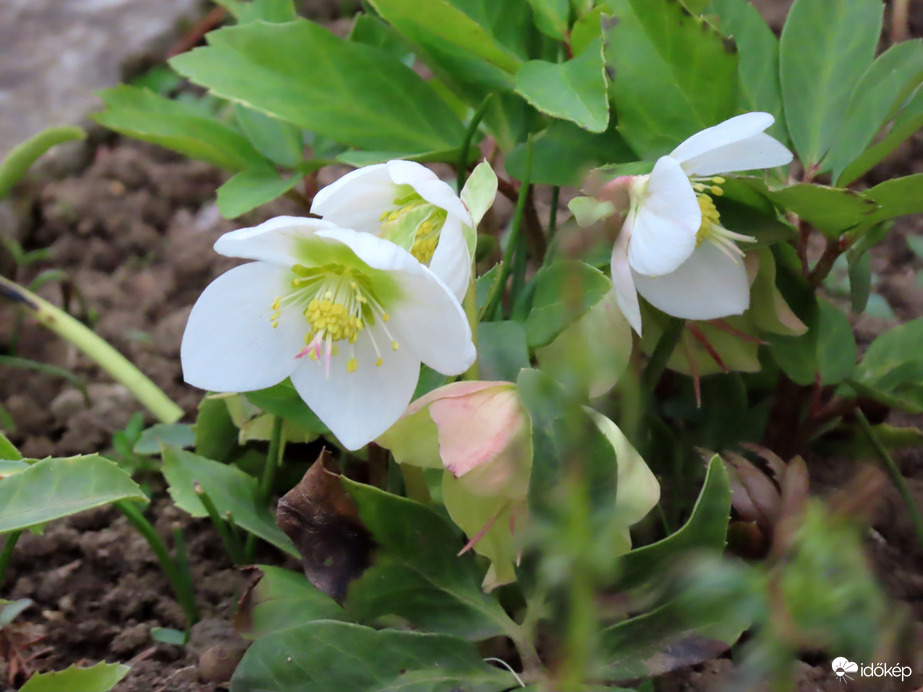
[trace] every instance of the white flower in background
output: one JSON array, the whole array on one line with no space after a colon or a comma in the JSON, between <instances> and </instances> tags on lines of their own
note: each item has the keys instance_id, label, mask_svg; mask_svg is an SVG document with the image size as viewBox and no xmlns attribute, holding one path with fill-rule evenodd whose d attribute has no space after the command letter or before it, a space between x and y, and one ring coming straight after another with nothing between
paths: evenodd
<instances>
[{"instance_id":1,"label":"white flower in background","mask_svg":"<svg viewBox=\"0 0 923 692\"><path fill-rule=\"evenodd\" d=\"M227 271L207 287L193 307L182 341L181 358L185 381L195 386L218 392L243 392L267 388L289 377L297 392L347 449L358 449L384 432L405 410L416 387L421 361L442 374L456 375L465 371L477 358L467 320L456 298L440 279L399 246L369 234L338 227L325 220L279 216L253 228L242 229L225 234L215 244L216 251L227 256L256 260Z\"/></svg>"},{"instance_id":2,"label":"white flower in background","mask_svg":"<svg viewBox=\"0 0 923 692\"><path fill-rule=\"evenodd\" d=\"M620 308L636 331L641 334L641 320L637 293L663 312L686 319L705 320L743 313L749 305L749 285L742 260L743 254L734 241L754 241L749 237L731 232L722 226L712 196L721 196L724 179L715 174L787 165L792 159L791 151L763 131L775 121L769 113L753 112L734 117L688 138L668 155L660 158L649 175L631 176L622 180L630 194L630 207L612 253L611 270Z\"/></svg>"},{"instance_id":3,"label":"white flower in background","mask_svg":"<svg viewBox=\"0 0 923 692\"><path fill-rule=\"evenodd\" d=\"M443 280L459 301L463 299L470 280L472 258L465 237L464 227L473 227L473 221L467 208L450 186L421 164L400 160L359 168L320 190L314 198L311 211L329 221L341 226L376 235L391 241L407 250Z\"/></svg>"}]
</instances>

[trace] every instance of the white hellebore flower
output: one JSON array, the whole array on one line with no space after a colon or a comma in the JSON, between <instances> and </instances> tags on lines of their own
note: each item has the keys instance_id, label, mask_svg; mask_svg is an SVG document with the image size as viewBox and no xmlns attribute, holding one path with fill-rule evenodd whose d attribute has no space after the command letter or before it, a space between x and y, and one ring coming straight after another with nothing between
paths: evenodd
<instances>
[{"instance_id":1,"label":"white hellebore flower","mask_svg":"<svg viewBox=\"0 0 923 692\"><path fill-rule=\"evenodd\" d=\"M367 166L355 170L320 190L312 203L311 212L341 226L373 234L392 241L410 252L444 281L460 302L468 289L472 260L464 237L463 226L473 226L471 214L450 186L421 164L402 160L393 160L386 163Z\"/></svg>"},{"instance_id":2,"label":"white hellebore flower","mask_svg":"<svg viewBox=\"0 0 923 692\"><path fill-rule=\"evenodd\" d=\"M787 165L792 159L791 151L763 131L775 121L771 113L753 112L737 116L691 136L669 154L660 158L649 175L635 176L627 183L630 197L630 208L612 253L611 270L620 308L636 331L641 334L641 320L637 293L663 312L686 319L705 320L743 313L749 305L749 284L742 260L743 254L734 241L754 241L751 237L734 233L722 227L712 197L722 194L723 180L717 174Z\"/></svg>"},{"instance_id":3,"label":"white hellebore flower","mask_svg":"<svg viewBox=\"0 0 923 692\"><path fill-rule=\"evenodd\" d=\"M399 418L409 403L417 383L421 361L442 374L459 375L475 361L476 352L465 314L445 284L409 253L389 241L322 220L284 216L222 235L214 245L217 253L256 261L228 270L207 287L192 309L182 341L181 358L185 381L195 386L218 392L243 392L267 388L289 377L299 395L347 449L358 449L384 432Z\"/></svg>"}]
</instances>

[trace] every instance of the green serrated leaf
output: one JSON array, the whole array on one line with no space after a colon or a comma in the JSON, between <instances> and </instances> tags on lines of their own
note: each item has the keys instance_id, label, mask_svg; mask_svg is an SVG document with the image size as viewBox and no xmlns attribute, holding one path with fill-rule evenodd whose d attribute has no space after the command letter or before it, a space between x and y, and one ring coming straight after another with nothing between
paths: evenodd
<instances>
[{"instance_id":1,"label":"green serrated leaf","mask_svg":"<svg viewBox=\"0 0 923 692\"><path fill-rule=\"evenodd\" d=\"M137 454L148 455L158 454L163 444L167 444L180 448L188 447L194 445L194 435L191 425L177 423L175 424L156 424L144 430L135 444L132 451Z\"/></svg>"},{"instance_id":2,"label":"green serrated leaf","mask_svg":"<svg viewBox=\"0 0 923 692\"><path fill-rule=\"evenodd\" d=\"M532 138L532 164L529 177L532 183L562 186L580 186L591 170L608 163L633 161L637 157L617 131L613 127L601 134L593 134L567 121L555 121ZM505 162L506 169L514 178L521 180L525 173L526 145L521 143L509 152Z\"/></svg>"},{"instance_id":3,"label":"green serrated leaf","mask_svg":"<svg viewBox=\"0 0 923 692\"><path fill-rule=\"evenodd\" d=\"M789 13L780 39L780 75L787 127L799 156L807 167L816 166L825 155L846 115L852 91L872 62L881 30L883 4L878 0L796 0Z\"/></svg>"},{"instance_id":4,"label":"green serrated leaf","mask_svg":"<svg viewBox=\"0 0 923 692\"><path fill-rule=\"evenodd\" d=\"M0 480L0 533L23 529L55 519L120 500L135 500L146 503L148 499L127 473L112 462L95 454L83 456L44 459L17 473Z\"/></svg>"},{"instance_id":5,"label":"green serrated leaf","mask_svg":"<svg viewBox=\"0 0 923 692\"><path fill-rule=\"evenodd\" d=\"M315 621L275 632L256 641L248 650L235 672L231 682L231 692L255 692L260 689L278 692L330 691L371 692L452 692L459 689L468 692L498 692L516 687L516 682L510 672L488 665L473 645L455 637L389 629L381 630L341 622Z\"/></svg>"},{"instance_id":6,"label":"green serrated leaf","mask_svg":"<svg viewBox=\"0 0 923 692\"><path fill-rule=\"evenodd\" d=\"M836 384L850 377L856 369L857 347L852 327L845 313L826 300L820 300L818 304L817 349L817 356L816 360L821 384L825 385Z\"/></svg>"},{"instance_id":7,"label":"green serrated leaf","mask_svg":"<svg viewBox=\"0 0 923 692\"><path fill-rule=\"evenodd\" d=\"M126 676L130 670L129 666L119 664L100 663L87 669L73 666L61 671L36 674L20 688L20 692L108 692Z\"/></svg>"},{"instance_id":8,"label":"green serrated leaf","mask_svg":"<svg viewBox=\"0 0 923 692\"><path fill-rule=\"evenodd\" d=\"M867 222L871 224L877 224L890 219L923 211L923 173L916 173L911 175L887 180L871 188L864 193L878 204L879 208Z\"/></svg>"},{"instance_id":9,"label":"green serrated leaf","mask_svg":"<svg viewBox=\"0 0 923 692\"><path fill-rule=\"evenodd\" d=\"M893 45L875 60L856 85L850 101L845 119L836 135L824 166L831 169L833 180L837 180L851 162L858 158L870 143L877 132L889 121L908 96L923 80L923 40L918 39Z\"/></svg>"},{"instance_id":10,"label":"green serrated leaf","mask_svg":"<svg viewBox=\"0 0 923 692\"><path fill-rule=\"evenodd\" d=\"M804 183L801 183L770 191L769 196L775 203L796 214L830 238L837 238L843 232L860 224L874 219L879 205L870 195L851 190Z\"/></svg>"},{"instance_id":11,"label":"green serrated leaf","mask_svg":"<svg viewBox=\"0 0 923 692\"><path fill-rule=\"evenodd\" d=\"M169 486L169 492L177 506L195 517L206 517L208 513L195 490L196 483L200 484L214 504L221 517L230 513L235 524L272 544L296 558L300 555L289 539L276 525L269 508L261 503L257 480L236 467L220 463L183 450L165 446L163 450L163 473Z\"/></svg>"},{"instance_id":12,"label":"green serrated leaf","mask_svg":"<svg viewBox=\"0 0 923 692\"><path fill-rule=\"evenodd\" d=\"M616 73L609 89L618 114L620 132L641 158L653 160L675 148L682 140L733 115L737 107L738 71L736 47L703 19L693 16L676 0L606 0L613 17L605 36L607 60Z\"/></svg>"},{"instance_id":13,"label":"green serrated leaf","mask_svg":"<svg viewBox=\"0 0 923 692\"><path fill-rule=\"evenodd\" d=\"M323 434L328 433L328 429L305 403L298 394L289 380L287 379L282 382L267 389L244 393L245 398L265 412L279 416L307 431Z\"/></svg>"},{"instance_id":14,"label":"green serrated leaf","mask_svg":"<svg viewBox=\"0 0 923 692\"><path fill-rule=\"evenodd\" d=\"M872 272L871 263L871 256L864 252L857 258L849 257L848 272L852 313L857 315L863 313L870 297Z\"/></svg>"},{"instance_id":15,"label":"green serrated leaf","mask_svg":"<svg viewBox=\"0 0 923 692\"><path fill-rule=\"evenodd\" d=\"M619 560L620 573L616 583L619 589L627 590L645 586L651 575L665 570L682 555L691 551L711 551L719 555L724 549L731 508L731 493L728 474L723 462L718 456L713 456L709 463L704 484L689 519L681 528L669 536L655 543L633 550Z\"/></svg>"},{"instance_id":16,"label":"green serrated leaf","mask_svg":"<svg viewBox=\"0 0 923 692\"><path fill-rule=\"evenodd\" d=\"M923 412L923 326L923 318L918 318L882 333L870 345L856 371L854 379L847 381L861 395L869 396L889 406L893 406L915 413Z\"/></svg>"},{"instance_id":17,"label":"green serrated leaf","mask_svg":"<svg viewBox=\"0 0 923 692\"><path fill-rule=\"evenodd\" d=\"M4 198L15 184L20 181L35 161L55 145L68 141L86 138L86 132L80 127L68 126L50 128L45 130L13 148L0 164L0 199Z\"/></svg>"},{"instance_id":18,"label":"green serrated leaf","mask_svg":"<svg viewBox=\"0 0 923 692\"><path fill-rule=\"evenodd\" d=\"M222 168L235 171L267 164L266 160L250 143L245 136L191 104L166 98L144 89L122 85L100 93L106 109L92 116L95 121L115 131L168 148L193 158L202 160Z\"/></svg>"},{"instance_id":19,"label":"green serrated leaf","mask_svg":"<svg viewBox=\"0 0 923 692\"><path fill-rule=\"evenodd\" d=\"M295 19L296 13L293 0L214 0L220 5L228 9L234 16L238 23L246 23L256 21L274 22L278 23L291 21Z\"/></svg>"},{"instance_id":20,"label":"green serrated leaf","mask_svg":"<svg viewBox=\"0 0 923 692\"><path fill-rule=\"evenodd\" d=\"M259 639L271 633L315 620L345 620L345 612L335 601L312 585L303 574L273 566L258 565L262 575L256 585L244 595L239 613L235 623L240 633L250 639Z\"/></svg>"},{"instance_id":21,"label":"green serrated leaf","mask_svg":"<svg viewBox=\"0 0 923 692\"><path fill-rule=\"evenodd\" d=\"M173 58L170 66L218 95L345 144L368 149L414 153L455 148L465 135L462 124L451 110L416 73L388 53L364 44L342 40L317 24L304 20L281 24L256 23L222 29L208 34L210 45Z\"/></svg>"},{"instance_id":22,"label":"green serrated leaf","mask_svg":"<svg viewBox=\"0 0 923 692\"><path fill-rule=\"evenodd\" d=\"M597 269L576 260L562 260L540 269L532 280L535 285L531 309L525 321L526 336L530 348L547 345L567 327L581 317L607 293L611 285L608 279Z\"/></svg>"},{"instance_id":23,"label":"green serrated leaf","mask_svg":"<svg viewBox=\"0 0 923 692\"><path fill-rule=\"evenodd\" d=\"M238 432L229 414L227 405L224 399L210 397L206 396L200 403L194 429L194 447L196 454L214 460L224 461L236 445Z\"/></svg>"},{"instance_id":24,"label":"green serrated leaf","mask_svg":"<svg viewBox=\"0 0 923 692\"><path fill-rule=\"evenodd\" d=\"M516 91L538 110L557 118L573 122L583 129L596 133L605 132L609 122L609 107L607 95L607 82L601 40L596 39L582 53L566 63L556 63L538 60L532 60L523 65L516 75Z\"/></svg>"},{"instance_id":25,"label":"green serrated leaf","mask_svg":"<svg viewBox=\"0 0 923 692\"><path fill-rule=\"evenodd\" d=\"M357 503L360 518L378 545L371 567L350 585L345 606L348 613L361 620L370 621L387 614L395 614L424 629L477 640L509 632L514 625L498 602L481 591L482 571L477 567L472 554L457 555L463 544L458 530L432 510L420 504L344 478L341 482Z\"/></svg>"}]
</instances>

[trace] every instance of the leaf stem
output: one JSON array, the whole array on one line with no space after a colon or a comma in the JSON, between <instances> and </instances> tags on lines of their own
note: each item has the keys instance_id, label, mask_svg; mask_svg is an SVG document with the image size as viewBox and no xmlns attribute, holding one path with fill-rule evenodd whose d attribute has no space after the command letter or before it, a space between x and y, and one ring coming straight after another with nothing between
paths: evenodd
<instances>
[{"instance_id":1,"label":"leaf stem","mask_svg":"<svg viewBox=\"0 0 923 692\"><path fill-rule=\"evenodd\" d=\"M187 628L199 621L199 615L191 582L188 578L184 579L181 571L170 556L166 546L142 512L131 501L118 501L113 504L125 515L127 519L142 535L147 541L158 560L186 616Z\"/></svg>"},{"instance_id":2,"label":"leaf stem","mask_svg":"<svg viewBox=\"0 0 923 692\"><path fill-rule=\"evenodd\" d=\"M906 482L896 464L860 407L856 407L855 412L856 418L866 435L878 454L898 491L905 505L912 522L916 537L922 549L923 547L923 519Z\"/></svg>"},{"instance_id":3,"label":"leaf stem","mask_svg":"<svg viewBox=\"0 0 923 692\"><path fill-rule=\"evenodd\" d=\"M476 349L478 342L478 324L479 316L477 304L477 291L474 268L474 263L472 260L472 270L468 288L463 301L463 305L468 321L471 332L472 341ZM478 360L476 359L466 372L462 375L462 379L467 380L479 380L479 367Z\"/></svg>"},{"instance_id":4,"label":"leaf stem","mask_svg":"<svg viewBox=\"0 0 923 692\"><path fill-rule=\"evenodd\" d=\"M270 498L277 468L279 467L284 453L285 443L283 438L284 420L281 416L274 416L267 456L259 488L260 505L266 505Z\"/></svg>"},{"instance_id":5,"label":"leaf stem","mask_svg":"<svg viewBox=\"0 0 923 692\"><path fill-rule=\"evenodd\" d=\"M557 226L557 219L559 202L560 190L560 186L555 186L552 188L551 199L551 206L549 214L548 229L547 235L549 243L553 239Z\"/></svg>"},{"instance_id":6,"label":"leaf stem","mask_svg":"<svg viewBox=\"0 0 923 692\"><path fill-rule=\"evenodd\" d=\"M515 210L507 243L501 265L501 274L499 279L491 288L491 292L488 297L484 313L489 319L493 319L501 302L504 287L512 269L512 257L517 245L530 185L528 181L531 175L532 155L532 140L531 135L527 140L525 171L523 180L520 186Z\"/></svg>"},{"instance_id":7,"label":"leaf stem","mask_svg":"<svg viewBox=\"0 0 923 692\"><path fill-rule=\"evenodd\" d=\"M685 326L685 320L671 317L668 325L664 330L642 375L641 382L641 388L644 402L649 401L658 382L672 354L679 342Z\"/></svg>"},{"instance_id":8,"label":"leaf stem","mask_svg":"<svg viewBox=\"0 0 923 692\"><path fill-rule=\"evenodd\" d=\"M22 533L22 529L8 533L3 545L2 552L0 552L0 584L1 586L4 577L6 568L9 562L15 547Z\"/></svg>"},{"instance_id":9,"label":"leaf stem","mask_svg":"<svg viewBox=\"0 0 923 692\"><path fill-rule=\"evenodd\" d=\"M206 491L202 487L200 483L194 482L194 491L205 508L213 524L232 560L236 564L241 565L245 563L245 556L243 551L243 547L230 530L227 522L220 515L214 503Z\"/></svg>"},{"instance_id":10,"label":"leaf stem","mask_svg":"<svg viewBox=\"0 0 923 692\"><path fill-rule=\"evenodd\" d=\"M134 365L103 339L82 323L64 311L4 277L0 276L0 293L14 302L20 303L30 310L38 322L74 345L132 393L161 423L174 423L182 417L183 410Z\"/></svg>"}]
</instances>

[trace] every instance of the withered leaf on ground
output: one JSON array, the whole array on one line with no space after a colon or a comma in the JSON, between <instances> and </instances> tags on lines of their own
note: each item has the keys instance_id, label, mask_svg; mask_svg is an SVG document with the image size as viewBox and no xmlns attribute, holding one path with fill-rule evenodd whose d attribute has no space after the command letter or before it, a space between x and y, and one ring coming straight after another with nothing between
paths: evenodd
<instances>
[{"instance_id":1,"label":"withered leaf on ground","mask_svg":"<svg viewBox=\"0 0 923 692\"><path fill-rule=\"evenodd\" d=\"M333 457L324 449L316 461L308 470L300 482L279 500L275 522L293 542L301 555L304 572L313 585L341 604L350 582L361 574L369 565L373 542L369 533L360 521L352 498L342 487Z\"/></svg>"}]
</instances>

